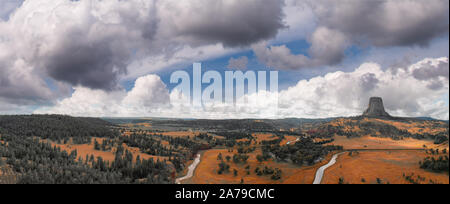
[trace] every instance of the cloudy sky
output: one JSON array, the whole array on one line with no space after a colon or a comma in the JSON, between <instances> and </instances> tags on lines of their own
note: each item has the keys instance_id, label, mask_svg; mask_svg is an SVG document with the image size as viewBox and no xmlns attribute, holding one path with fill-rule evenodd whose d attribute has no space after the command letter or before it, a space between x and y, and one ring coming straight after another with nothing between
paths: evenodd
<instances>
[{"instance_id":1,"label":"cloudy sky","mask_svg":"<svg viewBox=\"0 0 450 204\"><path fill-rule=\"evenodd\" d=\"M340 1L324 0L153 0L1 0L0 5L0 114L34 114L50 113L100 117L113 116L207 118L317 118L360 115L366 107L371 96L383 97L387 111L393 115L414 117L425 116L449 120L449 0L344 0ZM215 70L221 73L232 70L279 71L279 91L245 95L246 100L258 102L250 106L235 106L226 103L204 104L204 108L192 107L170 82L170 75L175 71L184 70L191 73L193 62L202 62L204 71Z\"/></svg>"}]
</instances>

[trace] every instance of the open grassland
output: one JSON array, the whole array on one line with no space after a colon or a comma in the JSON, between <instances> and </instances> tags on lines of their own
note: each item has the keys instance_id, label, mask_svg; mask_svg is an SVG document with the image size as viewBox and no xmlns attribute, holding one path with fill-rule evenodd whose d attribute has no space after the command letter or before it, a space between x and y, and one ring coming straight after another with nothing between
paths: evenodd
<instances>
[{"instance_id":1,"label":"open grassland","mask_svg":"<svg viewBox=\"0 0 450 204\"><path fill-rule=\"evenodd\" d=\"M393 120L374 118L364 118L360 119L348 118L339 118L328 123L326 123L335 127L339 127L343 132L363 133L364 125L369 125L374 127L378 125L386 125L394 127L401 131L405 131L411 134L426 134L435 135L444 133L444 134L448 132L448 124L442 121L430 120L413 120L409 119L397 120ZM372 134L379 136L384 137L378 132L373 132Z\"/></svg>"},{"instance_id":2,"label":"open grassland","mask_svg":"<svg viewBox=\"0 0 450 204\"><path fill-rule=\"evenodd\" d=\"M448 143L444 144L436 145L433 141L429 140L420 140L409 138L405 138L401 140L394 140L390 138L386 138L374 137L368 135L364 136L355 138L348 138L344 136L334 136L335 141L329 144L333 145L340 145L344 147L344 149L424 149L424 145L428 148L433 148L448 149Z\"/></svg>"},{"instance_id":3,"label":"open grassland","mask_svg":"<svg viewBox=\"0 0 450 204\"><path fill-rule=\"evenodd\" d=\"M339 157L336 164L328 168L325 172L322 182L324 184L334 184L339 183L340 177L344 183L355 184L374 184L378 183L403 184L410 184L411 182L406 179L405 176L409 176L418 182L423 184L434 183L438 183L449 184L449 177L448 173L437 173L422 169L419 166L419 161L430 155L421 150L410 150L394 151L361 151L358 153L353 153L351 156L347 153Z\"/></svg>"},{"instance_id":4,"label":"open grassland","mask_svg":"<svg viewBox=\"0 0 450 204\"><path fill-rule=\"evenodd\" d=\"M164 136L177 137L190 137L192 138L201 133L201 132L182 131L173 131L169 132L164 132L158 133Z\"/></svg>"},{"instance_id":5,"label":"open grassland","mask_svg":"<svg viewBox=\"0 0 450 204\"><path fill-rule=\"evenodd\" d=\"M105 138L92 138L91 144L82 144L78 145L72 144L58 144L54 142L50 141L50 143L54 146L61 148L61 150L65 151L69 153L75 150L77 151L78 158L85 160L87 154L88 158L93 154L95 159L98 157L102 157L103 160L111 162L115 160L115 152L117 148L115 147L112 148L111 151L105 151L95 150L94 145L94 141L97 140L97 142L102 143ZM124 150L127 150L133 154L133 163L139 155L141 159L145 159L147 160L151 158L155 161L160 160L160 161L167 160L169 157L156 156L143 153L138 148L130 147L123 143Z\"/></svg>"},{"instance_id":6,"label":"open grassland","mask_svg":"<svg viewBox=\"0 0 450 204\"><path fill-rule=\"evenodd\" d=\"M258 143L264 141L268 141L277 139L279 138L274 135L270 133L256 133L252 134L252 135L256 140Z\"/></svg>"},{"instance_id":7,"label":"open grassland","mask_svg":"<svg viewBox=\"0 0 450 204\"><path fill-rule=\"evenodd\" d=\"M312 184L313 182L316 170L321 166L327 163L330 159L332 154L330 154L322 161L312 166L306 166L302 167L292 164L283 162L282 164L271 160L260 162L256 159L256 155L261 154L261 150L259 149L252 153L249 153L249 158L246 164L237 164L233 163L232 158L228 163L225 158L228 156L232 157L235 152L231 152L227 149L214 149L212 150L208 150L202 153L202 160L194 173L194 176L190 179L185 181L185 183L204 184L239 184L242 178L245 184ZM277 168L282 170L282 176L280 180L272 180L270 176L265 175L259 176L254 172L257 167L261 169L266 166L273 169ZM218 174L218 166L220 162L216 157L221 153L225 162L230 165L230 171L222 174ZM238 172L237 176L234 175L233 171L235 168ZM247 165L251 168L246 169Z\"/></svg>"},{"instance_id":8,"label":"open grassland","mask_svg":"<svg viewBox=\"0 0 450 204\"><path fill-rule=\"evenodd\" d=\"M441 121L424 121L404 122L387 120L377 119L370 119L372 120L380 122L394 126L401 130L405 130L412 134L422 134L426 133L434 135L435 134L448 131L448 129L443 127L445 127L445 123ZM370 120L368 119L366 118L366 120Z\"/></svg>"}]
</instances>

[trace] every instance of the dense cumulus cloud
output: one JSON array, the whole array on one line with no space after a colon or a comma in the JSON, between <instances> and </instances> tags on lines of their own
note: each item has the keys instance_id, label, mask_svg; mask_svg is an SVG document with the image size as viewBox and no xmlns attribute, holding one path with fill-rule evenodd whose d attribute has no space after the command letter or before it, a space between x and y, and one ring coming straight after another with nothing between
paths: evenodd
<instances>
[{"instance_id":1,"label":"dense cumulus cloud","mask_svg":"<svg viewBox=\"0 0 450 204\"><path fill-rule=\"evenodd\" d=\"M96 117L101 116L115 116L126 115L130 116L136 114L140 115L151 114L158 111L162 108L167 108L167 105L170 104L169 93L165 85L161 80L159 76L153 75L147 75L137 79L136 83L133 89L127 92L123 89L114 90L112 91L96 90L84 87L76 87L71 97L60 100L52 107L44 107L35 111L35 113L56 113L73 115L78 116L92 116Z\"/></svg>"},{"instance_id":2,"label":"dense cumulus cloud","mask_svg":"<svg viewBox=\"0 0 450 204\"><path fill-rule=\"evenodd\" d=\"M449 63L448 58L428 58L399 70L395 73L390 70L384 70L377 63L367 63L363 64L351 72L343 72L339 71L305 80L301 80L296 85L277 93L267 92L259 94L244 95L245 100L251 105L222 103L211 105L206 103L203 109L193 108L185 97L180 104L174 99L178 98L178 92L174 91L170 96L165 84L161 82L157 76L145 76L139 79L137 84L130 92L110 95L102 91L95 93L96 97L84 99L78 95L92 95L92 90L84 89L77 90L71 98L65 99L49 110L45 109L39 110L35 113L58 113L88 115L102 114L102 116L142 116L151 115L165 117L187 117L210 118L216 119L221 118L281 118L294 117L319 118L361 115L368 105L370 96L379 96L383 98L386 109L391 115L411 117L429 116L441 119L449 119L449 109L446 103L447 98L442 98L442 95L448 92L449 86L448 74L426 79L417 79L414 73L418 70L434 73L439 71L443 66L449 69ZM436 89L429 87L430 83L440 82L442 86ZM272 102L278 99L278 106L274 107ZM126 101L133 101L137 103L131 104ZM123 97L115 98L118 94ZM100 101L107 101L106 105Z\"/></svg>"},{"instance_id":3,"label":"dense cumulus cloud","mask_svg":"<svg viewBox=\"0 0 450 204\"><path fill-rule=\"evenodd\" d=\"M449 1L445 0L415 1L399 1L395 0L377 1L347 1L315 0L292 3L289 4L314 12L317 25L316 31L311 33L307 39L311 46L307 55L293 55L290 50L283 45L267 47L263 44L254 46L253 49L260 61L268 66L280 69L297 69L339 64L345 57L345 51L352 45L364 47L370 46L379 47L412 46L427 46L435 38L449 33Z\"/></svg>"},{"instance_id":4,"label":"dense cumulus cloud","mask_svg":"<svg viewBox=\"0 0 450 204\"><path fill-rule=\"evenodd\" d=\"M0 3L0 21L5 20L7 20L10 14L22 4L24 0L2 0Z\"/></svg>"},{"instance_id":5,"label":"dense cumulus cloud","mask_svg":"<svg viewBox=\"0 0 450 204\"><path fill-rule=\"evenodd\" d=\"M163 22L168 22L172 28L178 31L178 35L183 38L187 38L195 42L202 43L222 43L226 46L243 46L250 45L258 41L275 37L280 29L284 28L282 11L284 2L281 0L271 0L267 1L253 0L239 1L241 0L221 0L217 1L205 0L193 0L191 1L163 1L160 12Z\"/></svg>"},{"instance_id":6,"label":"dense cumulus cloud","mask_svg":"<svg viewBox=\"0 0 450 204\"><path fill-rule=\"evenodd\" d=\"M31 112L30 107L38 108L37 113L48 112L95 116L160 114L166 116L184 112L186 117L196 116L214 118L219 116L212 111L192 110L183 103L166 108L175 93L170 94L166 86L155 73L162 70L226 56L238 56L229 59L227 67L231 69L247 70L250 61L256 59L265 66L279 70L301 70L305 68L320 68L339 65L348 58L347 51L353 47L371 47L384 49L382 53L401 47L424 49L435 39L444 37L448 43L449 20L449 2L445 0L374 1L284 0L194 0L190 1L168 0L112 0L108 1L92 0L6 0L0 2L0 113ZM420 56L400 62L392 67L382 67L380 60L365 64L353 72L336 72L299 82L302 86L297 85L280 92L280 117L312 117L355 114L372 94L386 97L387 102L400 102L387 107L395 114L412 116L421 115L448 118L448 103L442 107L443 90L448 90L448 56L439 56L447 58L423 60L419 65L410 65ZM255 108L230 112L222 117L269 116L264 110L269 110L264 104ZM299 54L286 43L304 40L309 46ZM429 100L410 92L411 88L405 84L414 84ZM135 81L134 88L127 92L122 85L124 81ZM231 109L226 105L208 108L223 113ZM252 50L254 55L240 56L235 54ZM256 101L271 101L267 98ZM378 57L383 59L388 53ZM348 71L352 67L342 67ZM256 97L246 96L250 100Z\"/></svg>"},{"instance_id":7,"label":"dense cumulus cloud","mask_svg":"<svg viewBox=\"0 0 450 204\"><path fill-rule=\"evenodd\" d=\"M311 48L309 50L309 57L302 54L296 55L292 54L289 48L284 45L278 46L271 46L268 48L265 42L253 45L253 51L259 60L269 67L278 69L293 70L306 67L315 67L340 63L344 57L345 48L349 45L348 41L344 35L338 31L329 29L325 27L319 27L312 35L309 40L311 44Z\"/></svg>"},{"instance_id":8,"label":"dense cumulus cloud","mask_svg":"<svg viewBox=\"0 0 450 204\"><path fill-rule=\"evenodd\" d=\"M283 112L288 116L294 116L289 112L293 110L295 114L315 117L319 116L328 117L359 115L367 107L370 96L379 96L383 98L387 111L396 116L408 116L412 117L425 115L443 119L448 119L448 107L446 103L447 98L441 97L448 92L449 86L448 75L428 80L423 80L417 79L414 75L414 71L425 69L430 72L438 71L440 66L444 66L448 69L448 58L438 58L436 59L426 59L406 67L394 73L390 70L383 70L381 66L375 63L365 63L352 72L339 72L329 73L321 77L315 77L309 80L302 80L295 86L280 94L280 106L286 108L286 112ZM438 89L432 89L428 86L435 80L444 85Z\"/></svg>"},{"instance_id":9,"label":"dense cumulus cloud","mask_svg":"<svg viewBox=\"0 0 450 204\"><path fill-rule=\"evenodd\" d=\"M396 0L372 1L359 1L351 0L342 2L330 0L315 0L308 2L315 12L320 24L329 28L339 30L357 41L369 43L378 46L392 46L427 45L433 38L449 31L449 1L445 0L431 0L427 1L415 0L400 1Z\"/></svg>"},{"instance_id":10,"label":"dense cumulus cloud","mask_svg":"<svg viewBox=\"0 0 450 204\"><path fill-rule=\"evenodd\" d=\"M40 1L26 1L15 12L10 15L8 20L0 24L0 44L6 53L14 58L9 57L5 60L22 59L35 70L39 70L42 76L48 76L54 80L64 82L74 86L78 86L109 91L119 88L118 83L120 77L127 74L127 67L134 61L150 56L162 56L162 60L167 60L188 47L192 48L211 45L220 44L224 47L246 46L258 41L275 37L279 30L284 28L282 20L283 1L277 0L268 1L263 4L259 0L245 1L215 1L199 0L186 2L182 1L149 1L135 0L121 1L117 0L107 1L95 1L44 0Z\"/></svg>"}]
</instances>

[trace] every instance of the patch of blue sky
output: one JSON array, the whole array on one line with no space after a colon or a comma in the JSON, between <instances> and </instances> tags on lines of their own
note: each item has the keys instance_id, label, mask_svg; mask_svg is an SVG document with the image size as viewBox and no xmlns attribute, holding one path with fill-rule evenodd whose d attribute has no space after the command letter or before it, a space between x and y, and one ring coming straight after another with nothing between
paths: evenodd
<instances>
[{"instance_id":1,"label":"patch of blue sky","mask_svg":"<svg viewBox=\"0 0 450 204\"><path fill-rule=\"evenodd\" d=\"M353 71L357 66L356 64L349 69L348 62L354 61L355 59L361 58L359 55L364 52L369 48L361 48L357 46L352 46L346 50L346 60L342 63L344 66L339 65L333 66L328 66L313 68L304 68L297 70L279 70L279 90L284 90L297 84L301 80L307 80L318 76L322 76L329 72L340 71ZM213 70L219 72L224 80L225 71L238 71L227 67L231 57L236 59L244 56L248 58L248 62L246 71L273 71L274 69L270 68L259 62L257 58L252 50L248 50L237 54L223 56L218 58L210 59L202 62L202 73ZM166 84L168 89L171 90L179 84L170 84L170 77L173 72L181 70L186 72L192 77L192 64L181 67L170 67L155 73L161 77L162 81ZM298 40L287 43L279 44L275 44L272 46L279 46L284 45L291 50L292 54L298 55L301 54L309 57L308 51L310 44L305 40ZM128 91L134 87L134 81L122 81L122 86ZM203 88L207 87L210 84L203 84Z\"/></svg>"}]
</instances>

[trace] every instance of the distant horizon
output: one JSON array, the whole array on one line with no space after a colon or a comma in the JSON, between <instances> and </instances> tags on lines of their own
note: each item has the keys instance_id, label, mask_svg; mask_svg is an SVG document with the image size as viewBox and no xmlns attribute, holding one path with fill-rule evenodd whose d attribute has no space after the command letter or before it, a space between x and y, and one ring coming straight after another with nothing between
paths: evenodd
<instances>
[{"instance_id":1,"label":"distant horizon","mask_svg":"<svg viewBox=\"0 0 450 204\"><path fill-rule=\"evenodd\" d=\"M112 117L106 116L98 116L100 117L92 116L76 116L64 114L0 114L0 116L16 116L49 115L57 115L73 117L88 118L111 119L140 119L144 120L146 119L153 120L151 119L172 120L217 120L215 121L224 120L286 120L290 119L305 120L327 120L343 118L354 118L361 117L374 118L378 117L370 117L361 115L351 116L340 116L336 117L318 118L305 118L297 117L279 118L275 119L267 118L215 118L187 118L165 117L130 117L110 116ZM443 120L425 116L411 117L392 116L392 119L429 119L439 121L449 122L449 120Z\"/></svg>"}]
</instances>

